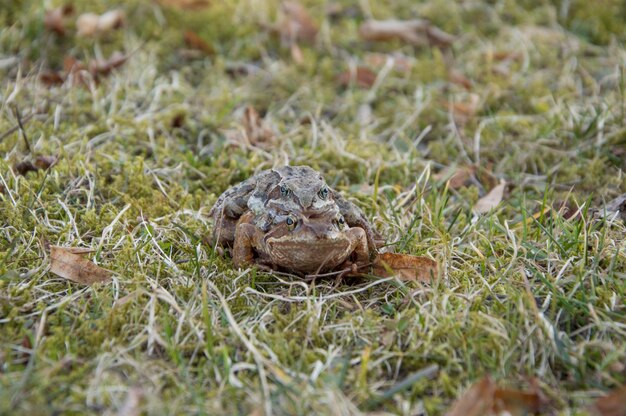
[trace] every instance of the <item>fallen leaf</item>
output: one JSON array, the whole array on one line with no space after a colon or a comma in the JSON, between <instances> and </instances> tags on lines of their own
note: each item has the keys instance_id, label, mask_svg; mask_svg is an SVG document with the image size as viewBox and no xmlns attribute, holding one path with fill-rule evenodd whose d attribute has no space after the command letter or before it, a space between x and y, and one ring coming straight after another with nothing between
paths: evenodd
<instances>
[{"instance_id":1,"label":"fallen leaf","mask_svg":"<svg viewBox=\"0 0 626 416\"><path fill-rule=\"evenodd\" d=\"M16 163L13 168L17 173L23 176L32 171L37 171L38 169L32 162L28 161L21 161L23 162Z\"/></svg>"},{"instance_id":2,"label":"fallen leaf","mask_svg":"<svg viewBox=\"0 0 626 416\"><path fill-rule=\"evenodd\" d=\"M212 4L210 0L157 0L160 4L165 6L188 10L200 10L208 7Z\"/></svg>"},{"instance_id":3,"label":"fallen leaf","mask_svg":"<svg viewBox=\"0 0 626 416\"><path fill-rule=\"evenodd\" d=\"M494 393L494 404L492 412L496 415L525 416L531 413L536 414L542 411L547 405L548 401L546 397L539 388L537 381L533 379L530 384L530 389L525 391L520 390L497 388Z\"/></svg>"},{"instance_id":4,"label":"fallen leaf","mask_svg":"<svg viewBox=\"0 0 626 416\"><path fill-rule=\"evenodd\" d=\"M185 31L183 36L187 47L194 49L199 50L203 52L207 55L215 55L215 50L212 45L203 39L193 31Z\"/></svg>"},{"instance_id":5,"label":"fallen leaf","mask_svg":"<svg viewBox=\"0 0 626 416\"><path fill-rule=\"evenodd\" d=\"M606 396L597 399L590 409L591 413L598 416L626 416L626 385L616 389Z\"/></svg>"},{"instance_id":6,"label":"fallen leaf","mask_svg":"<svg viewBox=\"0 0 626 416\"><path fill-rule=\"evenodd\" d=\"M448 416L487 416L493 406L495 387L495 385L489 377L484 377L482 380L476 383L465 392L452 406L445 415Z\"/></svg>"},{"instance_id":7,"label":"fallen leaf","mask_svg":"<svg viewBox=\"0 0 626 416\"><path fill-rule=\"evenodd\" d=\"M457 123L462 124L466 124L469 120L473 118L477 112L479 108L480 102L480 95L472 93L467 96L466 100L458 102L444 102L444 105L446 105Z\"/></svg>"},{"instance_id":8,"label":"fallen leaf","mask_svg":"<svg viewBox=\"0 0 626 416\"><path fill-rule=\"evenodd\" d=\"M44 71L40 73L39 78L41 82L47 86L59 85L64 83L64 79L59 72L55 71Z\"/></svg>"},{"instance_id":9,"label":"fallen leaf","mask_svg":"<svg viewBox=\"0 0 626 416\"><path fill-rule=\"evenodd\" d=\"M254 146L259 146L257 145L265 146L270 145L274 139L274 133L265 120L262 119L257 111L251 106L247 106L244 111L242 120L247 141Z\"/></svg>"},{"instance_id":10,"label":"fallen leaf","mask_svg":"<svg viewBox=\"0 0 626 416\"><path fill-rule=\"evenodd\" d=\"M436 279L438 275L438 266L436 262L428 257L420 256L415 256L397 253L382 253L376 256L373 266L373 274L385 277L390 276L397 276L402 280L413 281L431 282L432 279Z\"/></svg>"},{"instance_id":11,"label":"fallen leaf","mask_svg":"<svg viewBox=\"0 0 626 416\"><path fill-rule=\"evenodd\" d=\"M69 73L80 70L85 69L84 65L81 63L76 59L70 56L65 56L64 59L63 63L64 71L68 73Z\"/></svg>"},{"instance_id":12,"label":"fallen leaf","mask_svg":"<svg viewBox=\"0 0 626 416\"><path fill-rule=\"evenodd\" d=\"M66 32L66 23L65 18L73 14L74 10L73 6L68 4L51 10L46 10L44 17L44 26L48 31L53 32L61 36L65 36Z\"/></svg>"},{"instance_id":13,"label":"fallen leaf","mask_svg":"<svg viewBox=\"0 0 626 416\"><path fill-rule=\"evenodd\" d=\"M114 52L108 59L104 60L94 60L89 63L89 70L95 78L98 75L107 75L114 69L119 67L124 64L128 60L128 56L123 54L119 52Z\"/></svg>"},{"instance_id":14,"label":"fallen leaf","mask_svg":"<svg viewBox=\"0 0 626 416\"><path fill-rule=\"evenodd\" d=\"M447 168L442 171L434 176L435 180L446 180L447 184L450 189L458 189L469 184L469 183L474 177L476 171L476 167L472 166L464 166L453 168L454 167Z\"/></svg>"},{"instance_id":15,"label":"fallen leaf","mask_svg":"<svg viewBox=\"0 0 626 416\"><path fill-rule=\"evenodd\" d=\"M82 257L89 249L82 249L54 246L50 246L50 252L51 264L50 271L59 276L77 283L89 285L96 283L106 282L110 280L110 273L106 270L98 266L93 262Z\"/></svg>"},{"instance_id":16,"label":"fallen leaf","mask_svg":"<svg viewBox=\"0 0 626 416\"><path fill-rule=\"evenodd\" d=\"M478 202L474 205L473 212L480 214L487 213L499 205L503 198L504 190L506 186L506 182L501 180L501 183L495 187L488 193L477 201Z\"/></svg>"},{"instance_id":17,"label":"fallen leaf","mask_svg":"<svg viewBox=\"0 0 626 416\"><path fill-rule=\"evenodd\" d=\"M626 222L626 194L623 194L606 203L606 206L598 208L596 215L602 218L620 218Z\"/></svg>"},{"instance_id":18,"label":"fallen leaf","mask_svg":"<svg viewBox=\"0 0 626 416\"><path fill-rule=\"evenodd\" d=\"M517 61L522 59L523 55L522 54L518 52L502 51L498 51L493 53L492 58L495 61L500 61L498 62L507 61Z\"/></svg>"},{"instance_id":19,"label":"fallen leaf","mask_svg":"<svg viewBox=\"0 0 626 416\"><path fill-rule=\"evenodd\" d=\"M98 32L98 27L99 15L92 13L86 13L79 16L76 21L77 35L80 36L93 36Z\"/></svg>"},{"instance_id":20,"label":"fallen leaf","mask_svg":"<svg viewBox=\"0 0 626 416\"><path fill-rule=\"evenodd\" d=\"M53 156L38 156L35 160L35 165L37 168L45 170L53 166L57 162L57 158Z\"/></svg>"},{"instance_id":21,"label":"fallen leaf","mask_svg":"<svg viewBox=\"0 0 626 416\"><path fill-rule=\"evenodd\" d=\"M447 47L451 45L455 39L455 37L434 26L426 20L419 19L405 21L399 20L386 20L382 21L374 20L369 20L361 24L359 31L360 36L363 40L372 41L387 41L396 39L418 47L433 45L443 47Z\"/></svg>"},{"instance_id":22,"label":"fallen leaf","mask_svg":"<svg viewBox=\"0 0 626 416\"><path fill-rule=\"evenodd\" d=\"M547 405L547 400L537 385L536 381L531 381L531 388L527 391L515 390L498 388L489 376L487 376L476 383L461 396L445 414L447 416L497 416L501 415L520 416L539 412Z\"/></svg>"},{"instance_id":23,"label":"fallen leaf","mask_svg":"<svg viewBox=\"0 0 626 416\"><path fill-rule=\"evenodd\" d=\"M279 30L281 34L290 44L296 41L314 42L316 38L319 29L317 25L313 20L307 10L299 3L295 1L286 1L281 4L281 9L283 16L279 24Z\"/></svg>"},{"instance_id":24,"label":"fallen leaf","mask_svg":"<svg viewBox=\"0 0 626 416\"><path fill-rule=\"evenodd\" d=\"M125 13L119 9L111 10L101 15L98 15L94 13L86 13L79 16L76 21L77 35L89 37L104 34L110 32L123 26L125 22Z\"/></svg>"},{"instance_id":25,"label":"fallen leaf","mask_svg":"<svg viewBox=\"0 0 626 416\"><path fill-rule=\"evenodd\" d=\"M471 80L467 78L464 74L454 69L451 69L448 74L449 81L455 84L459 85L463 87L467 90L471 90L473 85Z\"/></svg>"},{"instance_id":26,"label":"fallen leaf","mask_svg":"<svg viewBox=\"0 0 626 416\"><path fill-rule=\"evenodd\" d=\"M381 68L387 64L388 60L392 61L394 70L404 73L408 73L412 70L413 66L413 61L408 57L404 55L397 53L392 54L374 53L370 53L365 56L364 61L371 67L377 68Z\"/></svg>"},{"instance_id":27,"label":"fallen leaf","mask_svg":"<svg viewBox=\"0 0 626 416\"><path fill-rule=\"evenodd\" d=\"M348 86L354 82L358 86L364 88L371 88L375 82L377 78L377 74L365 67L360 66L353 70L350 69L340 74L337 81L339 85L344 86Z\"/></svg>"}]
</instances>

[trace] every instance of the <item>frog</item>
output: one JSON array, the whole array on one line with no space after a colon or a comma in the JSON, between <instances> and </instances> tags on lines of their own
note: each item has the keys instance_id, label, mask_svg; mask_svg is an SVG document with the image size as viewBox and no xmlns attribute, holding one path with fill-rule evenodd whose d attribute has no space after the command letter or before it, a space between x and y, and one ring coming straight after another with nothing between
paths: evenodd
<instances>
[{"instance_id":1,"label":"frog","mask_svg":"<svg viewBox=\"0 0 626 416\"><path fill-rule=\"evenodd\" d=\"M334 261L322 261L320 271L338 266L340 257L344 262L355 256L360 264L366 261L363 253L367 252L370 258L374 257L380 244L380 238L359 208L328 185L320 172L308 166L282 166L262 171L225 191L217 199L209 214L213 218L214 224L211 242L215 247L232 248L234 265L239 267L257 261L283 269L310 272L313 267L307 257L318 257L312 254L318 245L324 245L323 254ZM278 253L285 247L291 247L292 263L287 266ZM351 252L345 256L345 249Z\"/></svg>"},{"instance_id":2,"label":"frog","mask_svg":"<svg viewBox=\"0 0 626 416\"><path fill-rule=\"evenodd\" d=\"M365 229L358 227L350 227L337 209L331 208L323 211L305 210L293 211L276 216L273 224L266 233L254 224L254 214L250 211L241 216L236 228L233 251L233 263L235 267L241 268L254 264L275 270L282 270L298 275L316 275L338 269L348 271L357 270L359 266L365 266L369 263L370 254Z\"/></svg>"}]
</instances>

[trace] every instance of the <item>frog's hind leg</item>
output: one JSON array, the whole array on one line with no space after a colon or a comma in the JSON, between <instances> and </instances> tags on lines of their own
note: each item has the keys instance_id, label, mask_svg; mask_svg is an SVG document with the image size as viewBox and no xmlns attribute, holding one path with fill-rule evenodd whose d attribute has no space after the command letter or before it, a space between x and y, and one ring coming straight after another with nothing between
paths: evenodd
<instances>
[{"instance_id":1,"label":"frog's hind leg","mask_svg":"<svg viewBox=\"0 0 626 416\"><path fill-rule=\"evenodd\" d=\"M357 266L365 265L369 262L370 252L368 244L367 232L363 228L357 227L353 227L349 229L348 228L347 233L350 239L351 244L350 247L352 251L352 256Z\"/></svg>"},{"instance_id":2,"label":"frog's hind leg","mask_svg":"<svg viewBox=\"0 0 626 416\"><path fill-rule=\"evenodd\" d=\"M221 247L232 247L235 237L235 232L238 219L236 219L223 216L217 219L214 225L212 236L211 243L214 248Z\"/></svg>"},{"instance_id":3,"label":"frog's hind leg","mask_svg":"<svg viewBox=\"0 0 626 416\"><path fill-rule=\"evenodd\" d=\"M259 229L251 223L254 216L251 212L242 216L237 223L235 229L233 250L232 255L233 259L233 263L236 268L241 268L254 263L255 247L255 243L258 238Z\"/></svg>"}]
</instances>

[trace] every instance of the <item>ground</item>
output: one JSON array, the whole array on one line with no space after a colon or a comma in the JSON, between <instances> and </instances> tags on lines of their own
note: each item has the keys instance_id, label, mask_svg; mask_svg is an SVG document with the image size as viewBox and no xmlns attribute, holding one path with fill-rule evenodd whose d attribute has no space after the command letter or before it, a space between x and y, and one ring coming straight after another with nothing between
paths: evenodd
<instances>
[{"instance_id":1,"label":"ground","mask_svg":"<svg viewBox=\"0 0 626 416\"><path fill-rule=\"evenodd\" d=\"M280 39L279 1L196 2L194 10L180 8L180 2L118 1L77 2L64 36L45 28L43 2L49 10L62 3L20 0L0 12L0 414L264 414L442 414L467 387L486 374L504 386L523 388L534 377L550 401L546 414L586 414L587 406L596 398L626 382L626 248L624 223L618 218L600 219L605 203L626 191L625 3L620 0L426 1L302 1L320 31L312 41ZM293 276L273 275L254 269L236 270L206 242L212 227L207 214L220 192L255 172L284 163L310 165L361 208L394 251L427 256L440 262L441 276L432 284L369 276L359 279L304 282ZM361 40L358 26L367 19L426 19L455 37L450 47ZM49 245L94 249L88 258L113 273L113 282L84 287L50 273ZM118 7L127 15L124 26L93 37L76 33L76 16L86 12L102 13ZM84 63L107 60L117 50L127 59L109 70L63 71L69 57ZM502 203L483 215L471 207L501 181L506 181ZM263 117L261 135L246 134L245 110L249 105ZM184 42L189 30L207 43ZM23 169L39 157L40 169ZM57 159L51 167L41 157Z\"/></svg>"}]
</instances>

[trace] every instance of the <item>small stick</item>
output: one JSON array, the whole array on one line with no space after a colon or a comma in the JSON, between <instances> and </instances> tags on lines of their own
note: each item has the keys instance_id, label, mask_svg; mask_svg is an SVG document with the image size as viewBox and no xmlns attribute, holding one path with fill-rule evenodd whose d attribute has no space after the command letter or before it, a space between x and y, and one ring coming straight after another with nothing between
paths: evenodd
<instances>
[{"instance_id":1,"label":"small stick","mask_svg":"<svg viewBox=\"0 0 626 416\"><path fill-rule=\"evenodd\" d=\"M17 125L11 128L1 135L0 136L0 142L13 133L19 129L21 124L19 121ZM27 116L20 122L26 123L34 116L34 114L31 114Z\"/></svg>"},{"instance_id":2,"label":"small stick","mask_svg":"<svg viewBox=\"0 0 626 416\"><path fill-rule=\"evenodd\" d=\"M17 106L14 107L15 116L17 120L18 124L18 127L21 133L29 153L33 153L32 152L26 133L24 128L19 110Z\"/></svg>"}]
</instances>

